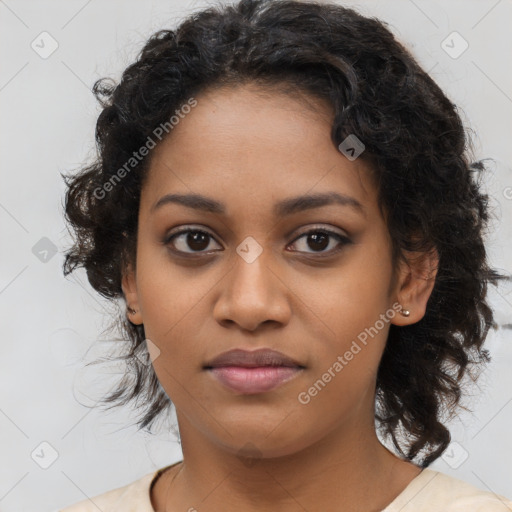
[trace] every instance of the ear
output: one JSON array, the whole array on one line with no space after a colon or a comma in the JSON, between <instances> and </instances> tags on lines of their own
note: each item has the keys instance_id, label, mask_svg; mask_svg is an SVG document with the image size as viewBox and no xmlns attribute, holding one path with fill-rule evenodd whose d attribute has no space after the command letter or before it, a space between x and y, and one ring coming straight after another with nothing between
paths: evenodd
<instances>
[{"instance_id":1,"label":"ear","mask_svg":"<svg viewBox=\"0 0 512 512\"><path fill-rule=\"evenodd\" d=\"M434 286L439 262L439 256L437 251L434 247L430 252L406 252L407 262L401 262L394 295L397 302L401 305L403 309L410 312L409 316L403 316L399 311L390 322L400 326L414 324L422 319L426 312L427 304Z\"/></svg>"},{"instance_id":2,"label":"ear","mask_svg":"<svg viewBox=\"0 0 512 512\"><path fill-rule=\"evenodd\" d=\"M121 284L127 307L127 316L131 323L139 325L143 323L140 308L136 283L136 277L135 272L130 266L123 271L122 282ZM131 313L129 308L136 311Z\"/></svg>"}]
</instances>

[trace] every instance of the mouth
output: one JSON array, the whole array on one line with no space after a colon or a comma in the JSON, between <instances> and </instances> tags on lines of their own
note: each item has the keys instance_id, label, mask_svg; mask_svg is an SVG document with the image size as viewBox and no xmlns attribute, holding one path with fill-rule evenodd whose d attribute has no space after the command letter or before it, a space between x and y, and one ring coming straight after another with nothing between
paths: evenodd
<instances>
[{"instance_id":1,"label":"mouth","mask_svg":"<svg viewBox=\"0 0 512 512\"><path fill-rule=\"evenodd\" d=\"M274 389L298 375L306 367L291 358L279 352L268 349L262 349L251 351L236 349L221 354L202 367L207 371L218 381L231 390L241 394L256 394L266 392Z\"/></svg>"}]
</instances>

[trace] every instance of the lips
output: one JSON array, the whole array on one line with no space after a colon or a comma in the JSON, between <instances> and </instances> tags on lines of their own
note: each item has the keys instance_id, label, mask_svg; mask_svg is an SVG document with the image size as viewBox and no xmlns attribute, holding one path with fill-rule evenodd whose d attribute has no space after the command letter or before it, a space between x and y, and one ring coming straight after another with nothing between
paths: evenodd
<instances>
[{"instance_id":1,"label":"lips","mask_svg":"<svg viewBox=\"0 0 512 512\"><path fill-rule=\"evenodd\" d=\"M243 394L255 394L270 391L291 379L301 372L305 367L293 359L278 351L267 349L260 349L253 351L235 349L221 354L206 364L204 368L218 381L231 390Z\"/></svg>"},{"instance_id":2,"label":"lips","mask_svg":"<svg viewBox=\"0 0 512 512\"><path fill-rule=\"evenodd\" d=\"M302 367L299 363L280 352L268 349L260 349L252 351L248 351L240 349L235 349L222 353L214 359L205 365L205 368L209 368L231 366L244 367L249 368L254 367L271 366Z\"/></svg>"}]
</instances>

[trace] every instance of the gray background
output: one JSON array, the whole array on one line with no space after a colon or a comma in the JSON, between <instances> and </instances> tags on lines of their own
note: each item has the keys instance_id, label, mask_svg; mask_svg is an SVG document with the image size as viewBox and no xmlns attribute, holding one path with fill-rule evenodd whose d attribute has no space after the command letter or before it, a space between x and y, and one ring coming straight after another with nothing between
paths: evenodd
<instances>
[{"instance_id":1,"label":"gray background","mask_svg":"<svg viewBox=\"0 0 512 512\"><path fill-rule=\"evenodd\" d=\"M131 63L149 35L160 28L173 27L182 17L206 3L179 1L40 1L0 0L0 107L1 111L0 134L1 165L0 214L1 237L0 300L2 339L0 346L0 450L3 462L0 466L0 512L50 511L126 484L182 457L177 439L164 428L155 436L145 435L128 426L135 418L128 410L102 411L91 407L109 384L109 374L98 367L84 367L84 361L99 355L113 335L102 334L113 308L91 289L82 270L66 279L62 276L62 250L70 244L62 213L64 186L58 172L76 168L94 155L94 125L99 109L90 91L95 80L105 75L118 79L122 70ZM474 1L377 0L344 3L388 22L393 32L411 49L419 61L462 110L465 123L476 130L476 157L491 157L495 160L485 185L491 196L494 215L488 242L491 265L512 272L512 146L510 142L512 118L511 36L512 2L504 0ZM512 329L512 293L510 285L490 292L500 330L490 333L487 345L494 359L465 403L474 409L449 424L455 443L431 467L512 499ZM455 30L470 44L466 51L454 59L440 45ZM32 41L49 50L51 41L40 33L47 30L59 47L46 59L31 48ZM448 39L452 54L462 49L462 39ZM48 442L59 455L46 470L39 466L52 462L52 448L40 443Z\"/></svg>"}]
</instances>

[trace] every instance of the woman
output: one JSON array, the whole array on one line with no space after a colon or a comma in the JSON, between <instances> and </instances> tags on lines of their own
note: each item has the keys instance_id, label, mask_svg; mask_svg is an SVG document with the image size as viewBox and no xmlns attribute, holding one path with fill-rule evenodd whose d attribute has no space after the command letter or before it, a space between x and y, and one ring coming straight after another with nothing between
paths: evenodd
<instances>
[{"instance_id":1,"label":"woman","mask_svg":"<svg viewBox=\"0 0 512 512\"><path fill-rule=\"evenodd\" d=\"M106 401L118 404L145 399L146 410L138 425L143 429L175 405L184 459L120 488L71 506L64 511L274 511L506 511L512 501L428 468L448 447L451 435L440 419L455 411L462 393L461 379L490 360L483 345L494 316L486 300L487 285L504 277L488 266L483 236L488 216L486 196L480 192L475 174L484 169L482 163L471 163L466 135L455 107L382 23L335 4L293 1L243 0L232 6L212 7L185 20L177 29L155 33L116 86L102 79L93 88L103 107L97 123L98 160L67 180L66 215L78 238L65 259L65 274L84 265L91 285L105 297L125 300L128 372ZM375 419L380 432L392 440L397 454L385 447L377 436Z\"/></svg>"}]
</instances>

